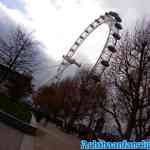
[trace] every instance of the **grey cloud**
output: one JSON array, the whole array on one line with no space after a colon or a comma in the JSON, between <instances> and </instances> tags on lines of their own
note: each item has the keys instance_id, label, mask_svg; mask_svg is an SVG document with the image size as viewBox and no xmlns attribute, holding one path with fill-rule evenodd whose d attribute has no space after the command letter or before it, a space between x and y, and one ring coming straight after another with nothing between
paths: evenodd
<instances>
[{"instance_id":1,"label":"grey cloud","mask_svg":"<svg viewBox=\"0 0 150 150\"><path fill-rule=\"evenodd\" d=\"M64 2L66 1L64 0L49 0L52 5L57 9L61 9L61 7L62 7ZM74 2L73 0L74 4L80 5L81 4L81 0L74 0Z\"/></svg>"},{"instance_id":2,"label":"grey cloud","mask_svg":"<svg viewBox=\"0 0 150 150\"><path fill-rule=\"evenodd\" d=\"M97 5L101 6L100 7L100 9L102 9L106 11L111 11L109 10L117 11L119 13L123 20L123 24L124 22L125 26L128 26L133 24L137 21L136 20L141 18L147 16L149 17L150 13L150 1L146 0L88 0L91 1ZM66 1L64 0L49 0L52 5L57 9L60 9L61 7L60 3L62 4ZM73 2L76 4L80 5L82 1L83 0L74 0Z\"/></svg>"},{"instance_id":3,"label":"grey cloud","mask_svg":"<svg viewBox=\"0 0 150 150\"><path fill-rule=\"evenodd\" d=\"M1 19L0 24L0 31L1 35L0 36L3 37L1 36L6 37L8 32L12 31L12 29L14 29L16 25L16 24L12 18L11 18L7 12L2 6L1 4L0 7L0 21Z\"/></svg>"},{"instance_id":4,"label":"grey cloud","mask_svg":"<svg viewBox=\"0 0 150 150\"><path fill-rule=\"evenodd\" d=\"M149 0L123 0L125 1L121 0L104 0L103 3L104 6L106 7L115 9L123 13L126 13L127 10L131 8L137 9L136 10L139 14L150 13L150 11L149 6L150 2L147 1Z\"/></svg>"},{"instance_id":5,"label":"grey cloud","mask_svg":"<svg viewBox=\"0 0 150 150\"><path fill-rule=\"evenodd\" d=\"M100 1L102 0L97 0L101 6L107 10L114 10L118 12L121 16L122 17L124 22L127 26L131 24L135 24L136 20L139 19L143 18L144 17L149 17L150 13L150 1L146 0L106 0Z\"/></svg>"},{"instance_id":6,"label":"grey cloud","mask_svg":"<svg viewBox=\"0 0 150 150\"><path fill-rule=\"evenodd\" d=\"M47 58L45 54L43 52L44 46L42 47L41 45L41 53L40 52L38 56L39 56L38 61L39 59L39 64L40 65L36 66L37 70L38 71L34 73L34 80L35 78L34 83L37 87L38 86L42 83L47 81L50 78L54 71L51 69L55 69L50 67L56 64L56 62L50 58ZM20 25L18 24L17 24L15 20L12 19L8 11L9 8L6 8L5 5L4 5L0 3L0 21L1 19L0 24L0 37L4 38L5 39L9 37L8 35L15 29L16 29L16 26Z\"/></svg>"},{"instance_id":7,"label":"grey cloud","mask_svg":"<svg viewBox=\"0 0 150 150\"><path fill-rule=\"evenodd\" d=\"M58 3L63 2L65 1L63 0L49 0L52 5L57 9L61 9L61 5Z\"/></svg>"},{"instance_id":8,"label":"grey cloud","mask_svg":"<svg viewBox=\"0 0 150 150\"><path fill-rule=\"evenodd\" d=\"M14 9L18 10L22 12L25 12L25 8L24 7L25 4L24 0L17 0L13 1L7 0L1 0L1 3L5 5L7 8Z\"/></svg>"}]
</instances>

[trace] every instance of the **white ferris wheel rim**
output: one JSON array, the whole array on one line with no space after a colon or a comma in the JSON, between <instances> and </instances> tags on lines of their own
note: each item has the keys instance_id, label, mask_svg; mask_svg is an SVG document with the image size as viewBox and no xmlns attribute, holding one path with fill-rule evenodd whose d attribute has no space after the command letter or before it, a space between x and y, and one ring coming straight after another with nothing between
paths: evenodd
<instances>
[{"instance_id":1,"label":"white ferris wheel rim","mask_svg":"<svg viewBox=\"0 0 150 150\"><path fill-rule=\"evenodd\" d=\"M74 59L71 58L74 56L78 49L82 44L89 36L91 34L99 27L103 24L107 24L109 28L109 33L106 41L104 47L103 47L99 57L96 62L92 68L90 72L96 72L96 71L99 67L101 61L102 64L102 60L104 62L109 61L112 56L113 52L109 54L109 55L106 61L104 57L103 59L103 54L104 56L107 51L108 53L108 46L111 46L111 49L115 49L117 42L120 38L119 32L122 28L121 23L120 25L121 19L118 14L114 12L111 12L107 13L106 11L105 15L100 16L87 26L84 31L80 34L73 44L69 50L66 55L63 55L63 60L59 67L58 67L56 76L54 77L56 80L60 80L63 73L71 64L74 64L78 66L79 67L81 67L81 64L80 64ZM100 73L103 73L106 67L105 65ZM118 27L116 25L117 23ZM107 57L106 55L105 57Z\"/></svg>"}]
</instances>

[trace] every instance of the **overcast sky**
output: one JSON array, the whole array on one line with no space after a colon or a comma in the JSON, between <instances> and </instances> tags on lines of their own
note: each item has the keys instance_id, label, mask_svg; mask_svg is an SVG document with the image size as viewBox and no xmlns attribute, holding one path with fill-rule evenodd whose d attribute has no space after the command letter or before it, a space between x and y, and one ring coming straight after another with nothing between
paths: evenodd
<instances>
[{"instance_id":1,"label":"overcast sky","mask_svg":"<svg viewBox=\"0 0 150 150\"><path fill-rule=\"evenodd\" d=\"M61 56L66 53L76 39L86 26L99 16L103 14L107 11L113 10L118 12L122 16L124 28L130 27L134 24L136 20L141 18L141 17L150 15L150 11L149 7L150 3L148 0L90 0L0 0L0 31L5 31L9 30L9 27L17 24L21 24L30 29L36 31L35 34L36 38L44 44L46 48L43 50L46 54L48 58L52 58L57 61L57 60L61 60ZM87 63L87 59L88 60L93 63L96 61L100 52L97 50L102 48L106 40L107 34L108 29L104 26L98 30L81 46L77 55L80 59L80 56L84 54L84 57L82 56L82 61ZM43 75L46 76L47 74Z\"/></svg>"}]
</instances>

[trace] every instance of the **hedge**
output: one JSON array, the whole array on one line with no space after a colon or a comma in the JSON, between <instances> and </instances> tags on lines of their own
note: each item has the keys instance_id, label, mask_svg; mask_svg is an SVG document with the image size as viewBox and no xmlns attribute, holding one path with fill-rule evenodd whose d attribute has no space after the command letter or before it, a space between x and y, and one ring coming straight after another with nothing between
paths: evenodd
<instances>
[{"instance_id":1,"label":"hedge","mask_svg":"<svg viewBox=\"0 0 150 150\"><path fill-rule=\"evenodd\" d=\"M19 119L25 122L30 122L31 117L31 113L26 106L26 105L17 100L13 100L9 97L2 95L0 95L0 110L1 110L12 115L18 119Z\"/></svg>"}]
</instances>

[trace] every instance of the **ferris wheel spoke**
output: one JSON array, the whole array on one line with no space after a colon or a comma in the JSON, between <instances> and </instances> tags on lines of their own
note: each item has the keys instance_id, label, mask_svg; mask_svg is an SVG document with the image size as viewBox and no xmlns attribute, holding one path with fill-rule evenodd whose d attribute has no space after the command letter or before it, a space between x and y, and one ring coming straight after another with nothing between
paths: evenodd
<instances>
[{"instance_id":1,"label":"ferris wheel spoke","mask_svg":"<svg viewBox=\"0 0 150 150\"><path fill-rule=\"evenodd\" d=\"M111 60L112 56L115 52L117 52L116 46L118 41L121 37L119 33L122 28L121 21L122 23L122 21L118 14L115 12L109 11L111 12L106 12L105 15L102 15L96 19L90 24L85 29L79 36L75 42L73 44L66 55L63 55L63 60L57 71L57 75L55 76L59 81L63 73L71 64L75 64L76 66L81 67L82 65L76 60L72 58L78 49L82 44L88 37L93 31L103 24L107 24L109 28L109 34L105 43L104 47L101 51L100 55L96 62L92 68L90 72L92 72L89 74L99 74L99 75L103 74L106 68L109 67L109 61Z\"/></svg>"}]
</instances>

